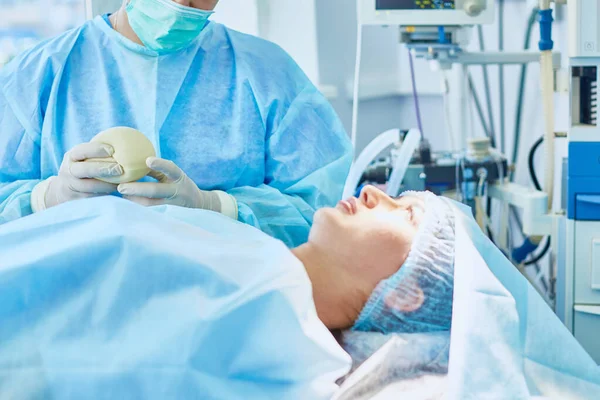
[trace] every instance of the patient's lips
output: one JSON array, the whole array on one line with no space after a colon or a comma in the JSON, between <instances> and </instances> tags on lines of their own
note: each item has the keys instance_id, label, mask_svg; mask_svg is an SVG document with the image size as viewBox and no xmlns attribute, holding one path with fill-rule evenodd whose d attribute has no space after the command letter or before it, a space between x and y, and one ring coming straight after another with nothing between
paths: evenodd
<instances>
[{"instance_id":1,"label":"patient's lips","mask_svg":"<svg viewBox=\"0 0 600 400\"><path fill-rule=\"evenodd\" d=\"M347 201L346 200L342 200L338 202L337 207L337 208L346 213L351 214L351 207Z\"/></svg>"},{"instance_id":2,"label":"patient's lips","mask_svg":"<svg viewBox=\"0 0 600 400\"><path fill-rule=\"evenodd\" d=\"M357 212L358 208L357 203L357 199L354 197L352 197L346 200L349 204L352 210L352 214L354 214Z\"/></svg>"},{"instance_id":3,"label":"patient's lips","mask_svg":"<svg viewBox=\"0 0 600 400\"><path fill-rule=\"evenodd\" d=\"M338 207L350 215L351 215L355 214L357 210L357 206L356 199L352 197L346 200L342 200L338 203Z\"/></svg>"}]
</instances>

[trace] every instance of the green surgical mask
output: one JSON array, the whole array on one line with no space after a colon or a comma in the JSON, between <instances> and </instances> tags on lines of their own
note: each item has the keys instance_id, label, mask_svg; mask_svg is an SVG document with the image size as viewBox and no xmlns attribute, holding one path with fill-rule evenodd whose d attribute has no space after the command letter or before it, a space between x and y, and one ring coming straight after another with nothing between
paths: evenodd
<instances>
[{"instance_id":1,"label":"green surgical mask","mask_svg":"<svg viewBox=\"0 0 600 400\"><path fill-rule=\"evenodd\" d=\"M207 24L209 18L213 11L206 11L180 5L171 0L132 0L125 6L130 25L141 41L146 47L160 54L172 53L187 47L196 39Z\"/></svg>"}]
</instances>

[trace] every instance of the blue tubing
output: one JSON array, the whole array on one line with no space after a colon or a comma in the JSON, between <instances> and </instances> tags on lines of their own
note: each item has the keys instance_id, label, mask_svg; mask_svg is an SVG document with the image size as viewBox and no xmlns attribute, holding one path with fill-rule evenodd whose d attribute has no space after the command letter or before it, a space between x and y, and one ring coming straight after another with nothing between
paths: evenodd
<instances>
[{"instance_id":1,"label":"blue tubing","mask_svg":"<svg viewBox=\"0 0 600 400\"><path fill-rule=\"evenodd\" d=\"M554 20L552 14L552 9L548 9L546 10L540 10L539 13L540 38L539 45L539 50L544 51L553 50L552 31L552 24Z\"/></svg>"}]
</instances>

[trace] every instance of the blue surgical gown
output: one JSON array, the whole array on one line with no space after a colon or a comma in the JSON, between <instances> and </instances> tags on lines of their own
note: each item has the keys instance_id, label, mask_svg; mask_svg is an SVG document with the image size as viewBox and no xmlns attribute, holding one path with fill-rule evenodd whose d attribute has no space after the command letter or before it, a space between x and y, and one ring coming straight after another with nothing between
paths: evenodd
<instances>
[{"instance_id":1,"label":"blue surgical gown","mask_svg":"<svg viewBox=\"0 0 600 400\"><path fill-rule=\"evenodd\" d=\"M291 58L279 47L267 41L231 30L217 23L210 23L190 47L174 54L161 56L128 40L112 29L105 17L98 17L82 26L43 43L22 55L0 71L0 224L31 214L30 195L33 188L41 180L57 174L64 154L75 145L88 141L99 132L114 126L129 126L144 132L153 143L159 156L174 161L204 190L223 190L236 198L239 205L239 219L293 246L306 241L315 209L334 204L342 195L343 185L352 160L352 150L345 130L330 105Z\"/></svg>"}]
</instances>

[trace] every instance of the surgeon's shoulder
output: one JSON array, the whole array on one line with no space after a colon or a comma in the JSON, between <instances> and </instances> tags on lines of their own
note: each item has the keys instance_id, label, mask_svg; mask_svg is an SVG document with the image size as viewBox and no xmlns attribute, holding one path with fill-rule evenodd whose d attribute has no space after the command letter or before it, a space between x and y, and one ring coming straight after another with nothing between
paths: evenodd
<instances>
[{"instance_id":1,"label":"surgeon's shoulder","mask_svg":"<svg viewBox=\"0 0 600 400\"><path fill-rule=\"evenodd\" d=\"M236 63L245 67L244 71L258 78L267 78L271 82L278 85L282 84L282 79L286 79L285 83L294 82L308 83L309 81L303 71L288 53L278 45L270 41L251 35L247 34L228 28L223 25L215 23L214 30L216 34L228 42L232 49L235 57Z\"/></svg>"},{"instance_id":2,"label":"surgeon's shoulder","mask_svg":"<svg viewBox=\"0 0 600 400\"><path fill-rule=\"evenodd\" d=\"M66 62L69 57L77 46L81 45L94 34L91 34L93 30L92 21L88 21L79 27L72 29L52 38L44 40L19 55L9 63L0 72L0 77L3 75L7 76L13 73L21 72L34 74L49 73L43 66L50 67L53 72L57 72Z\"/></svg>"}]
</instances>

